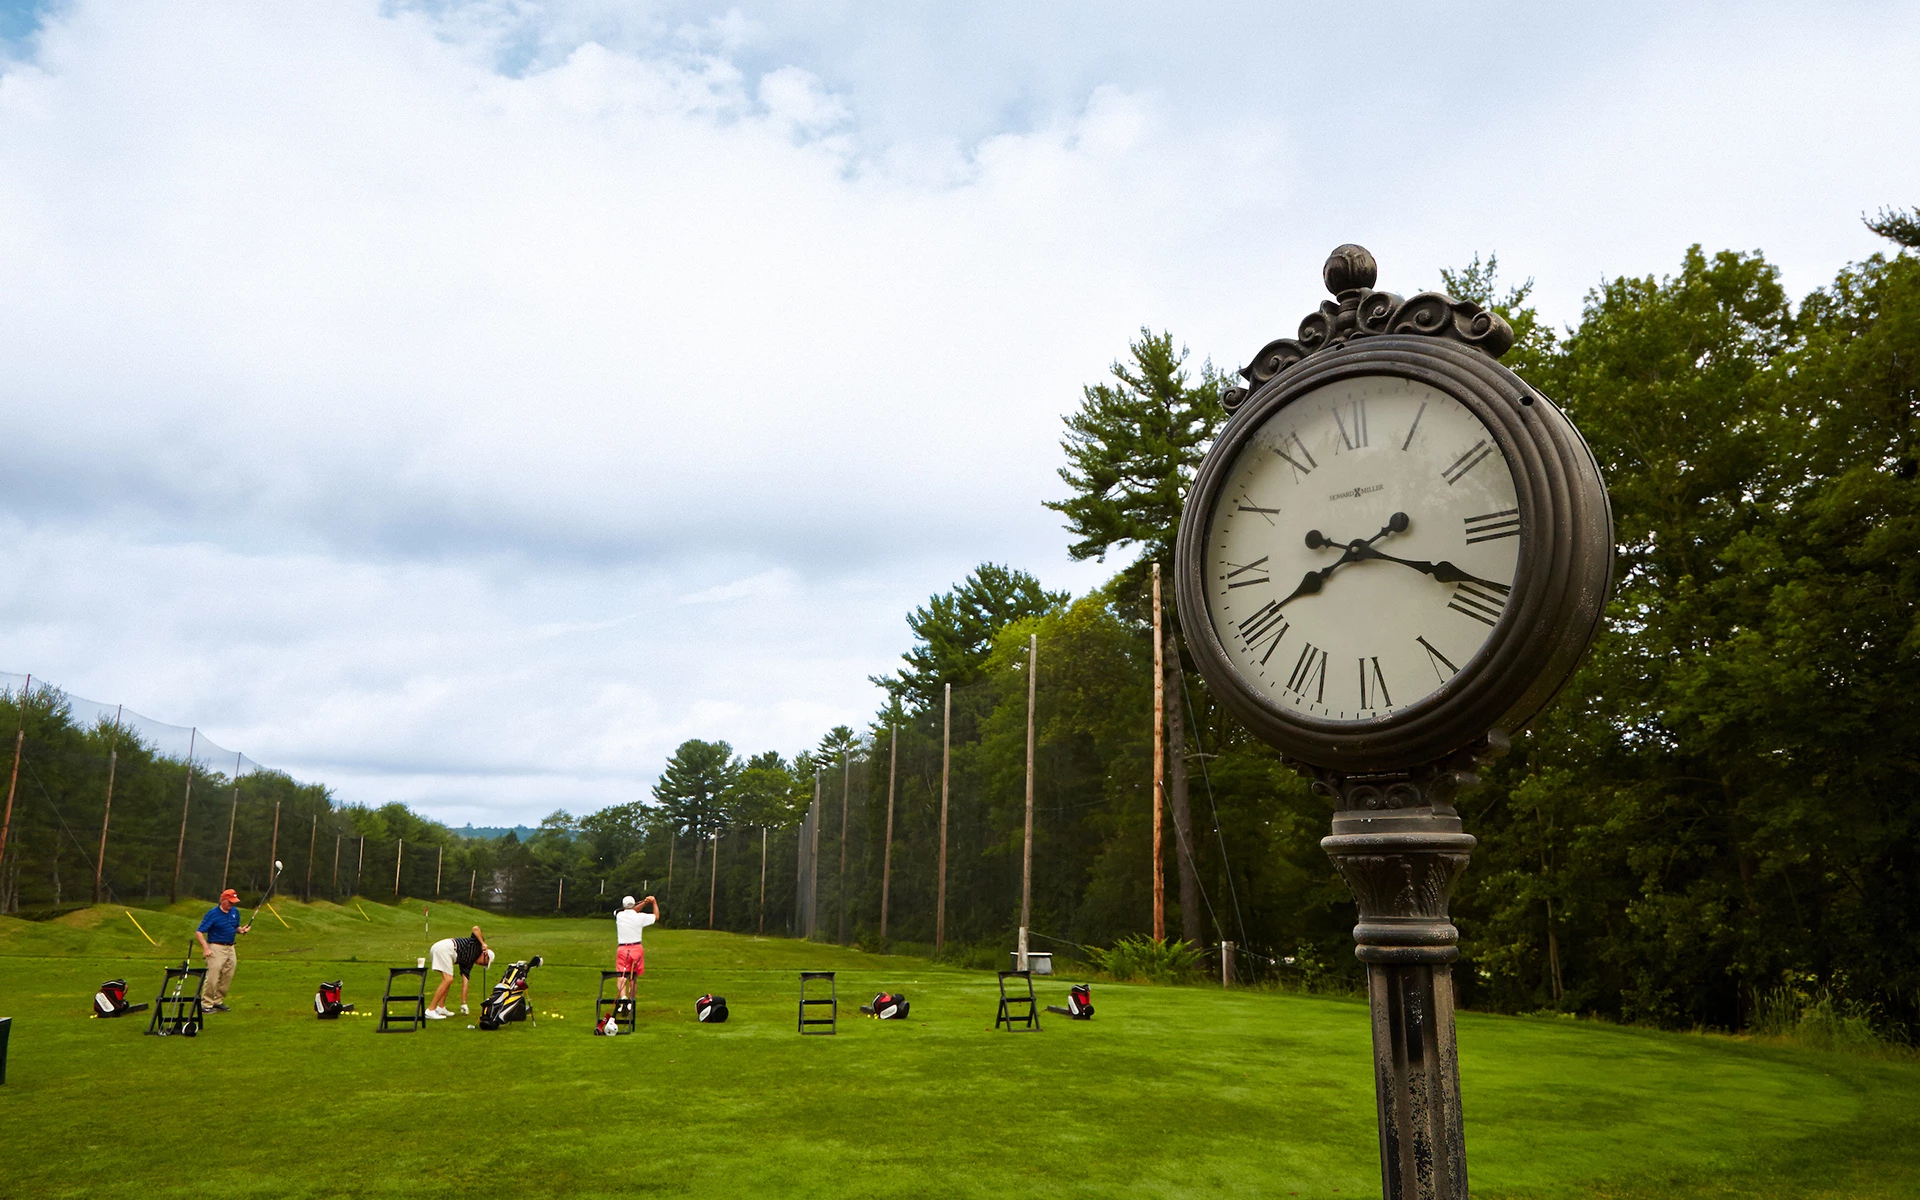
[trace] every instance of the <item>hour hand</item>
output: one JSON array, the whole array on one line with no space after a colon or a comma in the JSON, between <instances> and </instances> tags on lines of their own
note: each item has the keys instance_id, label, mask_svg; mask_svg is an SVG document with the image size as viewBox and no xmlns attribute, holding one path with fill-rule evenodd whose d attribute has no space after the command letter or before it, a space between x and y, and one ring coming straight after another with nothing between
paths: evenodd
<instances>
[{"instance_id":1,"label":"hour hand","mask_svg":"<svg viewBox=\"0 0 1920 1200\"><path fill-rule=\"evenodd\" d=\"M1369 546L1359 553L1358 557L1392 562L1409 567L1431 576L1441 583L1474 583L1503 592L1509 591L1509 586L1480 578L1465 571L1448 561L1435 562L1404 559L1375 550Z\"/></svg>"}]
</instances>

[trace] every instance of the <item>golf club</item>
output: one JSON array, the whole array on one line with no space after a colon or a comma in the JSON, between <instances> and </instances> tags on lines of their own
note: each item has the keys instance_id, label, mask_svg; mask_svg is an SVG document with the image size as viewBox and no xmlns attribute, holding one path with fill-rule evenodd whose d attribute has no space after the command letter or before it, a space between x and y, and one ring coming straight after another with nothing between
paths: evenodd
<instances>
[{"instance_id":1,"label":"golf club","mask_svg":"<svg viewBox=\"0 0 1920 1200\"><path fill-rule=\"evenodd\" d=\"M273 864L273 872L270 878L268 886L260 901L255 905L255 919L268 902L276 886L279 875L282 871L283 865L282 860L275 860ZM253 922L250 920L246 923L249 928Z\"/></svg>"}]
</instances>

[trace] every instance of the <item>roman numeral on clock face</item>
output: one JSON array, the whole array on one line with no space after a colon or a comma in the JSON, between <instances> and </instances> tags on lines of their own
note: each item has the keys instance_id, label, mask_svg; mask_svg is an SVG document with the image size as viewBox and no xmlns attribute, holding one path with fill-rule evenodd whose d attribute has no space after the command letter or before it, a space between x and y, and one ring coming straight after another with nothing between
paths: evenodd
<instances>
[{"instance_id":1,"label":"roman numeral on clock face","mask_svg":"<svg viewBox=\"0 0 1920 1200\"><path fill-rule=\"evenodd\" d=\"M1234 568L1222 576L1229 590L1240 587L1270 583L1270 578L1266 564L1269 560L1268 556L1263 556L1253 562L1242 566L1226 563L1222 565Z\"/></svg>"},{"instance_id":2,"label":"roman numeral on clock face","mask_svg":"<svg viewBox=\"0 0 1920 1200\"><path fill-rule=\"evenodd\" d=\"M1422 636L1417 636L1416 641L1424 649L1437 676L1443 684L1449 677L1458 672L1457 666L1431 644ZM1441 671L1443 666L1447 669L1443 675Z\"/></svg>"},{"instance_id":3,"label":"roman numeral on clock face","mask_svg":"<svg viewBox=\"0 0 1920 1200\"><path fill-rule=\"evenodd\" d=\"M1457 484L1470 471L1493 452L1493 446L1484 438L1478 441L1443 471L1443 477L1450 486Z\"/></svg>"},{"instance_id":4,"label":"roman numeral on clock face","mask_svg":"<svg viewBox=\"0 0 1920 1200\"><path fill-rule=\"evenodd\" d=\"M1487 583L1460 583L1457 587L1448 605L1450 609L1460 612L1489 626L1494 626L1504 606L1505 598L1510 589L1502 585Z\"/></svg>"},{"instance_id":5,"label":"roman numeral on clock face","mask_svg":"<svg viewBox=\"0 0 1920 1200\"><path fill-rule=\"evenodd\" d=\"M1291 432L1281 439L1279 443L1273 447L1273 452L1287 462L1293 470L1296 483L1319 465L1304 445L1296 432Z\"/></svg>"},{"instance_id":6,"label":"roman numeral on clock face","mask_svg":"<svg viewBox=\"0 0 1920 1200\"><path fill-rule=\"evenodd\" d=\"M1324 702L1324 693L1327 657L1326 652L1308 643L1303 649L1286 684L1287 688L1305 698L1311 687L1315 703Z\"/></svg>"},{"instance_id":7,"label":"roman numeral on clock face","mask_svg":"<svg viewBox=\"0 0 1920 1200\"><path fill-rule=\"evenodd\" d=\"M1360 706L1363 710L1392 706L1392 702L1377 657L1358 659L1359 670Z\"/></svg>"},{"instance_id":8,"label":"roman numeral on clock face","mask_svg":"<svg viewBox=\"0 0 1920 1200\"><path fill-rule=\"evenodd\" d=\"M1263 644L1266 650L1257 660L1264 666L1269 659L1290 627L1277 601L1270 601L1238 625L1243 640L1250 654L1259 653Z\"/></svg>"},{"instance_id":9,"label":"roman numeral on clock face","mask_svg":"<svg viewBox=\"0 0 1920 1200\"><path fill-rule=\"evenodd\" d=\"M1520 532L1519 510L1516 508L1478 516L1464 518L1466 541L1468 545L1510 537L1517 537Z\"/></svg>"},{"instance_id":10,"label":"roman numeral on clock face","mask_svg":"<svg viewBox=\"0 0 1920 1200\"><path fill-rule=\"evenodd\" d=\"M1335 406L1333 412L1344 448L1349 451L1366 447L1368 442L1366 403L1364 399L1357 399L1344 406Z\"/></svg>"}]
</instances>

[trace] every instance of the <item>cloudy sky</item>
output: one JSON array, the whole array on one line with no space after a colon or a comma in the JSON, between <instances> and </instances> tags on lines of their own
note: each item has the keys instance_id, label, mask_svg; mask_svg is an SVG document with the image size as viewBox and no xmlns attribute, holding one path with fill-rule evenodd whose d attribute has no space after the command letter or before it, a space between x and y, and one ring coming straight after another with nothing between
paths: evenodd
<instances>
[{"instance_id":1,"label":"cloudy sky","mask_svg":"<svg viewBox=\"0 0 1920 1200\"><path fill-rule=\"evenodd\" d=\"M1144 324L1171 330L1201 358L1233 367L1316 304L1325 251L1349 239L1374 249L1387 287L1408 293L1487 250L1563 324L1603 276L1669 272L1688 243L1767 251L1797 294L1882 245L1858 224L1861 211L1920 202L1920 8L1913 4L1513 6L1025 3L206 2L0 3L0 666L178 723L362 803L401 799L451 822L506 823L638 797L676 743L694 735L791 753L878 704L867 680L907 646L903 613L983 560L1007 561L1080 592L1115 565L1069 563L1056 516L1059 418Z\"/></svg>"}]
</instances>

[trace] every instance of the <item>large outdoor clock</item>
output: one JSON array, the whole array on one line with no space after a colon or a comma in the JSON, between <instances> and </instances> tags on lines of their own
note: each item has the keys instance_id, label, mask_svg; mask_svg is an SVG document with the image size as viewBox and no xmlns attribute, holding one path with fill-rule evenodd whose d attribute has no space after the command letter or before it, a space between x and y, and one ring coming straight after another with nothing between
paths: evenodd
<instances>
[{"instance_id":1,"label":"large outdoor clock","mask_svg":"<svg viewBox=\"0 0 1920 1200\"><path fill-rule=\"evenodd\" d=\"M1512 332L1498 316L1438 292L1403 298L1371 289L1376 267L1364 248L1343 245L1329 260L1323 276L1336 299L1305 319L1298 338L1271 342L1242 373L1250 386L1226 394L1231 417L1197 473L1178 535L1176 572L1180 616L1199 669L1220 701L1256 733L1299 762L1345 774L1405 771L1522 727L1564 684L1594 635L1610 586L1613 537L1608 497L1591 452L1553 402L1496 361L1512 344Z\"/></svg>"}]
</instances>

